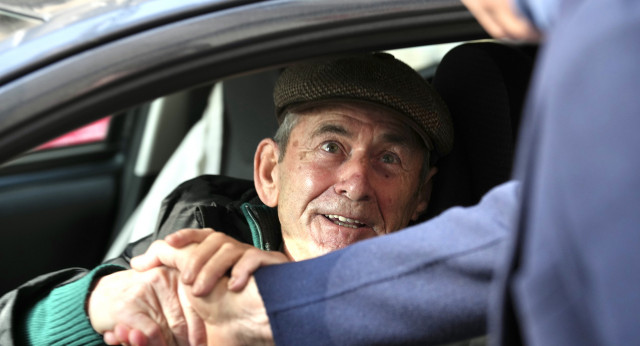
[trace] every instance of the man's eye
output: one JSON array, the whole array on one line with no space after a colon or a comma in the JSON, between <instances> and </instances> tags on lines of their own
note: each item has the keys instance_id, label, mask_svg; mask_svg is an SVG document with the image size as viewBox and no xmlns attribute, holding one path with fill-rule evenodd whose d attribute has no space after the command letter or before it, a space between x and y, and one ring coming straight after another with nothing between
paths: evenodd
<instances>
[{"instance_id":1,"label":"man's eye","mask_svg":"<svg viewBox=\"0 0 640 346\"><path fill-rule=\"evenodd\" d=\"M394 154L390 153L386 153L382 155L381 160L384 163L388 164L392 164L399 163L400 161L398 156Z\"/></svg>"},{"instance_id":2,"label":"man's eye","mask_svg":"<svg viewBox=\"0 0 640 346\"><path fill-rule=\"evenodd\" d=\"M334 142L329 142L322 144L321 148L325 151L331 153L336 153L340 151L340 148L338 144Z\"/></svg>"}]
</instances>

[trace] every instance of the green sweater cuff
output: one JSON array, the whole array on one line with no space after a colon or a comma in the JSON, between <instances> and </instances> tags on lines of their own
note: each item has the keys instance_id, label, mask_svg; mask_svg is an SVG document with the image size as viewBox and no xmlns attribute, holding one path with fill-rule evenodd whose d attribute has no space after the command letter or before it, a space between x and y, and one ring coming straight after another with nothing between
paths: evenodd
<instances>
[{"instance_id":1,"label":"green sweater cuff","mask_svg":"<svg viewBox=\"0 0 640 346\"><path fill-rule=\"evenodd\" d=\"M86 275L78 280L54 289L44 298L37 303L29 312L27 318L26 338L30 345L104 345L102 335L98 334L92 327L86 312L85 305L91 288L94 281L111 273L125 269L120 266L109 264L104 264L97 267Z\"/></svg>"}]
</instances>

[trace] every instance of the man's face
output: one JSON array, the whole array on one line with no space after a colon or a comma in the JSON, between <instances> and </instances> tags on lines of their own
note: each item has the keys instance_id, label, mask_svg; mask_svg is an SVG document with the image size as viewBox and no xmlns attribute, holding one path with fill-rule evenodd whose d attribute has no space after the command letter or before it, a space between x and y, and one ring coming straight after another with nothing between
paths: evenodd
<instances>
[{"instance_id":1,"label":"man's face","mask_svg":"<svg viewBox=\"0 0 640 346\"><path fill-rule=\"evenodd\" d=\"M318 108L301 116L291 133L285 155L276 168L278 191L278 215L281 223L286 253L296 261L321 255L346 246L360 240L389 233L405 227L426 208L428 201L428 190L419 178L424 156L416 135L405 125L384 109L364 104L342 104ZM435 170L427 175L426 180L430 179Z\"/></svg>"}]
</instances>

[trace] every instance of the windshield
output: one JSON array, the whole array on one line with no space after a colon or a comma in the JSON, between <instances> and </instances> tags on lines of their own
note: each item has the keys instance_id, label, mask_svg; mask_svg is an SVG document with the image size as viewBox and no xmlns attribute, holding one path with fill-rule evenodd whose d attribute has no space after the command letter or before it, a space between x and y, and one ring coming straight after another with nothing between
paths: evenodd
<instances>
[{"instance_id":1,"label":"windshield","mask_svg":"<svg viewBox=\"0 0 640 346\"><path fill-rule=\"evenodd\" d=\"M0 41L7 39L10 35L15 34L19 35L20 32L46 22L55 16L72 8L77 7L84 3L90 2L90 0L0 0Z\"/></svg>"}]
</instances>

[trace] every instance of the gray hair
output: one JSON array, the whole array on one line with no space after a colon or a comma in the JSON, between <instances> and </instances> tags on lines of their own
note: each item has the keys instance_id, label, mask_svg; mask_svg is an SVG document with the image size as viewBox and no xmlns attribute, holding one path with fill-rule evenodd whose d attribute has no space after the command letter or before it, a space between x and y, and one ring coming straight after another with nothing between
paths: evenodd
<instances>
[{"instance_id":1,"label":"gray hair","mask_svg":"<svg viewBox=\"0 0 640 346\"><path fill-rule=\"evenodd\" d=\"M295 126L298 123L299 115L290 111L286 111L284 116L282 122L278 128L274 137L274 140L278 146L279 150L279 154L278 161L281 162L284 158L289 139L292 131Z\"/></svg>"}]
</instances>

